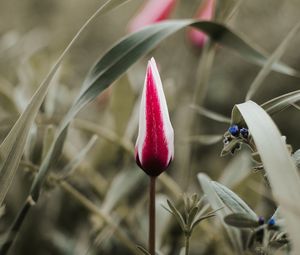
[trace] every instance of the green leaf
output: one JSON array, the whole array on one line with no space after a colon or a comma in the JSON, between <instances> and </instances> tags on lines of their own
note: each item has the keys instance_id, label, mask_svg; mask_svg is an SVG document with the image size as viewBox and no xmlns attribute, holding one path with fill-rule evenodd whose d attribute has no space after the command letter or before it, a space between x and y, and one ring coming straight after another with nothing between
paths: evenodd
<instances>
[{"instance_id":1,"label":"green leaf","mask_svg":"<svg viewBox=\"0 0 300 255\"><path fill-rule=\"evenodd\" d=\"M300 100L300 90L296 90L296 91L291 92L272 99L262 104L261 106L268 114L272 115L279 112L283 110Z\"/></svg>"},{"instance_id":2,"label":"green leaf","mask_svg":"<svg viewBox=\"0 0 300 255\"><path fill-rule=\"evenodd\" d=\"M184 230L185 232L185 221L182 216L181 214L173 204L173 203L168 200L167 201L168 205L170 209L170 210L175 217L180 226L183 232Z\"/></svg>"},{"instance_id":3,"label":"green leaf","mask_svg":"<svg viewBox=\"0 0 300 255\"><path fill-rule=\"evenodd\" d=\"M246 213L232 213L234 214L227 215L224 219L224 220L228 225L240 228L255 228L259 226L258 219L258 217L255 219L250 215Z\"/></svg>"},{"instance_id":4,"label":"green leaf","mask_svg":"<svg viewBox=\"0 0 300 255\"><path fill-rule=\"evenodd\" d=\"M236 105L233 110L236 114L240 113L247 124L261 158L268 177L275 200L278 202L282 216L286 219L286 229L288 232L292 242L293 250L292 254L297 254L300 249L300 234L299 236L300 223L299 219L300 205L297 201L299 201L300 189L300 178L295 165L285 143L281 140L281 135L276 125L270 117L262 108L252 101L249 101L245 103Z\"/></svg>"},{"instance_id":5,"label":"green leaf","mask_svg":"<svg viewBox=\"0 0 300 255\"><path fill-rule=\"evenodd\" d=\"M195 136L191 136L186 139L189 142L193 142L202 144L207 145L212 145L217 143L221 141L223 137L223 135L199 135Z\"/></svg>"},{"instance_id":6,"label":"green leaf","mask_svg":"<svg viewBox=\"0 0 300 255\"><path fill-rule=\"evenodd\" d=\"M252 83L247 93L246 97L246 101L252 98L255 93L262 84L262 83L267 76L270 72L274 63L276 63L282 56L288 47L289 44L296 34L297 35L298 35L298 31L300 27L300 22L298 22L288 34L284 39L282 42L274 52L265 63L263 67L258 74Z\"/></svg>"},{"instance_id":7,"label":"green leaf","mask_svg":"<svg viewBox=\"0 0 300 255\"><path fill-rule=\"evenodd\" d=\"M42 103L46 95L50 85L59 67L67 53L68 53L81 34L90 23L100 14L106 13L115 7L128 1L122 1L118 0L108 0L105 4L100 7L86 22L80 29L60 56L47 75L31 99L24 112L20 116L3 142L0 146L0 205L2 204L14 177L23 153L27 137L30 129Z\"/></svg>"},{"instance_id":8,"label":"green leaf","mask_svg":"<svg viewBox=\"0 0 300 255\"><path fill-rule=\"evenodd\" d=\"M223 220L225 216L232 213L229 208L227 208L223 202L219 197L216 192L209 177L206 174L200 173L197 176L203 191L205 194L211 206L214 210L219 210L215 212L217 216L218 216L226 230L231 241L236 250L237 254L242 254L243 252L243 246L241 242L241 236L239 231L238 230L228 226L228 225L224 223L224 220ZM222 208L224 207L224 209L220 210L217 209Z\"/></svg>"},{"instance_id":9,"label":"green leaf","mask_svg":"<svg viewBox=\"0 0 300 255\"><path fill-rule=\"evenodd\" d=\"M200 106L194 105L189 106L196 111L198 113L210 119L214 120L218 122L229 124L231 123L231 119L223 115L212 111Z\"/></svg>"},{"instance_id":10,"label":"green leaf","mask_svg":"<svg viewBox=\"0 0 300 255\"><path fill-rule=\"evenodd\" d=\"M215 182L211 182L214 189L220 198L227 207L230 208L232 212L237 213L246 213L254 219L258 219L255 213L239 196L229 189L223 185L219 183Z\"/></svg>"},{"instance_id":11,"label":"green leaf","mask_svg":"<svg viewBox=\"0 0 300 255\"><path fill-rule=\"evenodd\" d=\"M207 214L209 215L205 215L198 218L192 223L191 228L191 233L193 232L195 227L203 221L203 220L211 218L217 216L214 214Z\"/></svg>"}]
</instances>

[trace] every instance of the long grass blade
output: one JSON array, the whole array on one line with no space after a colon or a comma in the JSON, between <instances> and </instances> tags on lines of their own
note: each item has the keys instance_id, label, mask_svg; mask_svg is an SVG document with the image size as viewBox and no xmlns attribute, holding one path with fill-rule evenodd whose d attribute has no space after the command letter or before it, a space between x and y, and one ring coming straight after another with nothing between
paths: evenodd
<instances>
[{"instance_id":1,"label":"long grass blade","mask_svg":"<svg viewBox=\"0 0 300 255\"><path fill-rule=\"evenodd\" d=\"M184 139L188 142L199 143L199 144L208 145L212 145L217 143L221 141L223 137L223 135L198 135L196 136L191 136L186 139Z\"/></svg>"},{"instance_id":2,"label":"long grass blade","mask_svg":"<svg viewBox=\"0 0 300 255\"><path fill-rule=\"evenodd\" d=\"M272 99L262 104L261 106L264 110L268 112L268 114L272 115L281 111L291 106L300 100L300 90L298 90L280 96Z\"/></svg>"},{"instance_id":3,"label":"long grass blade","mask_svg":"<svg viewBox=\"0 0 300 255\"><path fill-rule=\"evenodd\" d=\"M203 107L195 105L191 105L190 107L196 111L198 113L210 119L214 120L218 122L229 124L230 124L231 121L230 118L227 117L223 115L207 109Z\"/></svg>"}]
</instances>

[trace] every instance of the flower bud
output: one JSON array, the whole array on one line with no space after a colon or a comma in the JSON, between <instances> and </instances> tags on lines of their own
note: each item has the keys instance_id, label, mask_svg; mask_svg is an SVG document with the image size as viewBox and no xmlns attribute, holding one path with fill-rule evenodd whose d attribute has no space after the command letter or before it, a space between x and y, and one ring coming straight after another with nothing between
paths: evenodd
<instances>
[{"instance_id":1,"label":"flower bud","mask_svg":"<svg viewBox=\"0 0 300 255\"><path fill-rule=\"evenodd\" d=\"M170 14L174 7L176 2L176 0L148 0L146 3L138 13L131 21L129 25L129 30L130 32L134 32L140 29L145 26L167 19L170 15Z\"/></svg>"},{"instance_id":2,"label":"flower bud","mask_svg":"<svg viewBox=\"0 0 300 255\"><path fill-rule=\"evenodd\" d=\"M174 156L174 132L170 120L166 101L161 81L154 58L152 58L148 64L141 102L139 121L139 131L135 149L135 155L137 164L150 176L157 176L166 170Z\"/></svg>"},{"instance_id":3,"label":"flower bud","mask_svg":"<svg viewBox=\"0 0 300 255\"><path fill-rule=\"evenodd\" d=\"M200 5L200 7L195 17L196 19L209 21L212 20L212 19L214 15L215 4L215 0L204 0L204 3ZM197 29L193 28L191 28L188 33L188 36L191 42L196 46L202 48L206 42L207 40L207 35Z\"/></svg>"}]
</instances>

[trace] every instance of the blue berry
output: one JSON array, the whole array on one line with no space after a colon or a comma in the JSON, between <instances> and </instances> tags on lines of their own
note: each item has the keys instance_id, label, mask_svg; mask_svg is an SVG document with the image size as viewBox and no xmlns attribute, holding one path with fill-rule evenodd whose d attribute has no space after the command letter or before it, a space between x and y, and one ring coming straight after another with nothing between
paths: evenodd
<instances>
[{"instance_id":1,"label":"blue berry","mask_svg":"<svg viewBox=\"0 0 300 255\"><path fill-rule=\"evenodd\" d=\"M240 129L240 133L243 137L243 138L247 139L249 134L249 132L247 128L242 128Z\"/></svg>"},{"instance_id":2,"label":"blue berry","mask_svg":"<svg viewBox=\"0 0 300 255\"><path fill-rule=\"evenodd\" d=\"M258 224L261 225L263 225L265 221L264 218L265 217L259 216L258 220Z\"/></svg>"},{"instance_id":3,"label":"blue berry","mask_svg":"<svg viewBox=\"0 0 300 255\"><path fill-rule=\"evenodd\" d=\"M268 225L270 226L274 226L276 222L274 218L272 216L268 221Z\"/></svg>"},{"instance_id":4,"label":"blue berry","mask_svg":"<svg viewBox=\"0 0 300 255\"><path fill-rule=\"evenodd\" d=\"M238 136L240 131L239 132L239 127L237 125L234 125L230 126L228 130L230 134L236 137Z\"/></svg>"}]
</instances>

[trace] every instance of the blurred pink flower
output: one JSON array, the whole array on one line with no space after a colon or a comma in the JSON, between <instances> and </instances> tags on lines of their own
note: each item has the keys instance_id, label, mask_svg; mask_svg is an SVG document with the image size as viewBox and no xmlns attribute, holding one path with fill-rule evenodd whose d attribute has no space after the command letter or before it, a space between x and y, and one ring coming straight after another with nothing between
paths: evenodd
<instances>
[{"instance_id":1,"label":"blurred pink flower","mask_svg":"<svg viewBox=\"0 0 300 255\"><path fill-rule=\"evenodd\" d=\"M148 63L141 103L139 119L139 129L137 141L136 140L135 155L137 164L150 176L157 176L166 170L174 156L174 132L170 121L167 104L163 90L162 84L154 58L152 58Z\"/></svg>"},{"instance_id":2,"label":"blurred pink flower","mask_svg":"<svg viewBox=\"0 0 300 255\"><path fill-rule=\"evenodd\" d=\"M145 26L164 20L168 18L175 5L176 1L177 0L147 0L147 1L142 8L134 18L130 21L129 26L129 32L134 32L140 29Z\"/></svg>"},{"instance_id":3,"label":"blurred pink flower","mask_svg":"<svg viewBox=\"0 0 300 255\"><path fill-rule=\"evenodd\" d=\"M195 17L197 19L201 20L205 20L209 21L213 19L215 8L215 0L204 0L204 1L200 6ZM195 46L199 47L203 47L206 42L208 38L206 34L194 28L190 28L188 32L188 36L190 40Z\"/></svg>"}]
</instances>

